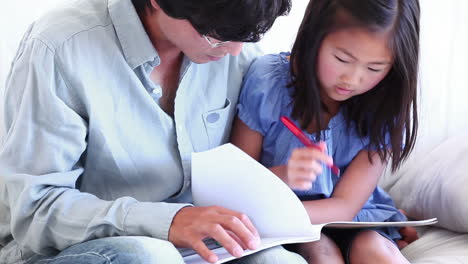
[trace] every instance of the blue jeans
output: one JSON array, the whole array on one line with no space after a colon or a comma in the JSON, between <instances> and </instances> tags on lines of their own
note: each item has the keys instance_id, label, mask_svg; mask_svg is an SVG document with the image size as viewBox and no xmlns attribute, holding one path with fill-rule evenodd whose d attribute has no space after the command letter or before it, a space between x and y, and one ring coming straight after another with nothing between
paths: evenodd
<instances>
[{"instance_id":1,"label":"blue jeans","mask_svg":"<svg viewBox=\"0 0 468 264\"><path fill-rule=\"evenodd\" d=\"M36 255L29 259L25 264L180 264L184 263L182 258L174 246L169 242L157 239L146 237L110 237L89 241L69 247L55 256L44 256ZM305 260L297 254L286 250L280 246L272 248L235 260L229 262L229 264L282 264L286 263L291 264L306 264Z\"/></svg>"}]
</instances>

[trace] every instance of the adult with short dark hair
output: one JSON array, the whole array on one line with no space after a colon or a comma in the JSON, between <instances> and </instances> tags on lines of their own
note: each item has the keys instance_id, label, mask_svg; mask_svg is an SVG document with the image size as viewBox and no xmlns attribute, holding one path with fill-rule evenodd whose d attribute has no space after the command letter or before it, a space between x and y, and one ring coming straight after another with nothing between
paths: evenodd
<instances>
[{"instance_id":1,"label":"adult with short dark hair","mask_svg":"<svg viewBox=\"0 0 468 264\"><path fill-rule=\"evenodd\" d=\"M7 134L2 140L0 151L0 263L184 263L176 247L193 248L208 261L215 262L218 258L202 243L204 238L214 238L236 257L241 257L244 249L256 249L259 241L258 233L246 215L219 207L192 207L190 189L191 153L209 149L227 141L243 76L251 62L259 54L255 47L242 42L255 42L270 28L276 17L288 13L291 0L133 0L84 0L74 2L49 13L34 23L27 31L20 45L6 84L5 123ZM241 259L242 263L306 263L299 255L277 247Z\"/></svg>"}]
</instances>

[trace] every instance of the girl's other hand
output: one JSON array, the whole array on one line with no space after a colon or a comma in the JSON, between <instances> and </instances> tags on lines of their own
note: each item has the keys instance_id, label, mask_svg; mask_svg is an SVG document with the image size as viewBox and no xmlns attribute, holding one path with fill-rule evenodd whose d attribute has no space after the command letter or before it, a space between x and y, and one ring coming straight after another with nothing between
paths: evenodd
<instances>
[{"instance_id":1,"label":"girl's other hand","mask_svg":"<svg viewBox=\"0 0 468 264\"><path fill-rule=\"evenodd\" d=\"M404 248L410 244L420 238L415 228L416 227L408 226L399 229L399 232L402 237L401 239L396 242L400 250Z\"/></svg>"},{"instance_id":2,"label":"girl's other hand","mask_svg":"<svg viewBox=\"0 0 468 264\"><path fill-rule=\"evenodd\" d=\"M420 238L419 237L419 236L415 227L408 226L399 229L399 232L402 237L401 239L397 241L397 244L400 250L407 246L411 243ZM405 215L406 216L407 215L405 211L401 209L399 211Z\"/></svg>"},{"instance_id":3,"label":"girl's other hand","mask_svg":"<svg viewBox=\"0 0 468 264\"><path fill-rule=\"evenodd\" d=\"M294 149L288 162L287 167L287 174L285 182L293 189L304 190L310 189L317 176L321 174L323 169L322 163L329 164L333 164L332 158L328 155L327 155L325 142L321 142L317 145L319 145L320 149L313 148L309 147L298 148Z\"/></svg>"}]
</instances>

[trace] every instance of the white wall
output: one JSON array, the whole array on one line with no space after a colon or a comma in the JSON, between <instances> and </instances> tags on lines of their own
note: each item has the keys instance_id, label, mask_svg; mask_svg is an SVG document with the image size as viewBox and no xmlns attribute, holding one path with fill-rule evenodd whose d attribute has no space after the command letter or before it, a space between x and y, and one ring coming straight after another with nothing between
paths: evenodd
<instances>
[{"instance_id":1,"label":"white wall","mask_svg":"<svg viewBox=\"0 0 468 264\"><path fill-rule=\"evenodd\" d=\"M28 25L45 11L49 9L58 3L65 1L63 0L42 0L38 1L0 0L0 85L0 89L4 84L5 72L9 69L10 63L15 52L18 44L22 36Z\"/></svg>"},{"instance_id":2,"label":"white wall","mask_svg":"<svg viewBox=\"0 0 468 264\"><path fill-rule=\"evenodd\" d=\"M12 0L0 0L0 136L4 133L3 122L3 95L5 80L12 60L17 48L19 42L23 34L31 22L53 6L65 0L32 0L28 1Z\"/></svg>"},{"instance_id":3,"label":"white wall","mask_svg":"<svg viewBox=\"0 0 468 264\"><path fill-rule=\"evenodd\" d=\"M433 147L449 135L460 133L468 133L468 89L468 0L449 0L445 1L423 0L421 23L421 101L420 108L422 113L421 120L421 130L420 139L425 146L417 151L425 152Z\"/></svg>"},{"instance_id":4,"label":"white wall","mask_svg":"<svg viewBox=\"0 0 468 264\"><path fill-rule=\"evenodd\" d=\"M266 33L264 37L259 43L261 47L267 54L272 53L277 53L286 51L290 51L291 48L300 25L306 8L309 1L307 0L293 0L293 5L291 11L288 16L279 17L275 22L272 29Z\"/></svg>"}]
</instances>

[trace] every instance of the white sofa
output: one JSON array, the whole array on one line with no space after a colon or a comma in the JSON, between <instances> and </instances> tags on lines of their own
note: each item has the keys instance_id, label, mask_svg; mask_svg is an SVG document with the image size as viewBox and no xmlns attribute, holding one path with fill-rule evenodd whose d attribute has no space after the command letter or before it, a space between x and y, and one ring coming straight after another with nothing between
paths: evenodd
<instances>
[{"instance_id":1,"label":"white sofa","mask_svg":"<svg viewBox=\"0 0 468 264\"><path fill-rule=\"evenodd\" d=\"M410 157L396 173L386 172L379 184L388 191L398 206L406 211L411 218L420 219L438 217L439 223L435 226L418 229L421 238L402 250L411 263L424 264L468 264L468 103L464 100L468 99L468 16L468 0L435 1L431 0L420 0L422 12L421 21L421 57L420 100L419 105L420 127L416 147Z\"/></svg>"},{"instance_id":2,"label":"white sofa","mask_svg":"<svg viewBox=\"0 0 468 264\"><path fill-rule=\"evenodd\" d=\"M412 218L421 219L437 217L439 221L436 226L426 227L419 229L420 239L412 243L403 250L404 255L413 263L438 263L443 264L468 263L468 208L467 204L468 196L468 133L464 133L450 138L428 152L421 152L394 175L390 174L386 175L381 182L388 191L400 208L404 209Z\"/></svg>"},{"instance_id":3,"label":"white sofa","mask_svg":"<svg viewBox=\"0 0 468 264\"><path fill-rule=\"evenodd\" d=\"M418 229L421 238L407 247L402 251L413 264L468 264L468 204L464 201L468 201L468 105L466 101L468 97L468 16L468 1L464 0L420 0L422 8L421 36L420 124L419 137L415 150L408 161L395 173L386 172L379 184L390 192L399 207L403 209L414 219L439 217L438 225ZM28 24L45 10L64 0L44 0L40 1L10 1L1 5L0 12L0 66L0 99L3 92L4 82L18 43ZM290 16L278 19L273 28L260 43L265 52L269 53L289 50L308 0L293 0L293 9ZM0 124L0 137L4 129Z\"/></svg>"}]
</instances>

